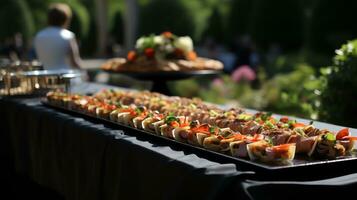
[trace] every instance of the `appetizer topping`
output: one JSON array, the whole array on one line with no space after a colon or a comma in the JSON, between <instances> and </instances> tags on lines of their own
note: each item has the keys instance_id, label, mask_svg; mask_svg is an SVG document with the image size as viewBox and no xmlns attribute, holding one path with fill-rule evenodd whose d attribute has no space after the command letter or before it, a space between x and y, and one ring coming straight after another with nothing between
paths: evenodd
<instances>
[{"instance_id":1,"label":"appetizer topping","mask_svg":"<svg viewBox=\"0 0 357 200\"><path fill-rule=\"evenodd\" d=\"M131 62L135 61L136 57L137 56L135 51L129 51L127 55L128 62L129 61Z\"/></svg>"},{"instance_id":2,"label":"appetizer topping","mask_svg":"<svg viewBox=\"0 0 357 200\"><path fill-rule=\"evenodd\" d=\"M285 116L280 118L280 122L287 123L288 123L289 119L289 118Z\"/></svg>"},{"instance_id":3,"label":"appetizer topping","mask_svg":"<svg viewBox=\"0 0 357 200\"><path fill-rule=\"evenodd\" d=\"M306 125L302 123L294 123L293 126L294 128L301 127L305 127Z\"/></svg>"},{"instance_id":4,"label":"appetizer topping","mask_svg":"<svg viewBox=\"0 0 357 200\"><path fill-rule=\"evenodd\" d=\"M173 37L173 34L171 32L167 31L163 32L162 34L164 37L169 39Z\"/></svg>"},{"instance_id":5,"label":"appetizer topping","mask_svg":"<svg viewBox=\"0 0 357 200\"><path fill-rule=\"evenodd\" d=\"M251 120L253 117L252 115L247 114L243 113L245 114L239 114L237 118L238 120L247 121Z\"/></svg>"},{"instance_id":6,"label":"appetizer topping","mask_svg":"<svg viewBox=\"0 0 357 200\"><path fill-rule=\"evenodd\" d=\"M170 124L174 122L179 122L179 119L176 117L172 115L170 115L166 117L165 120L165 124Z\"/></svg>"},{"instance_id":7,"label":"appetizer topping","mask_svg":"<svg viewBox=\"0 0 357 200\"><path fill-rule=\"evenodd\" d=\"M155 52L156 51L152 48L146 48L144 51L146 57L150 59L153 58L154 58Z\"/></svg>"},{"instance_id":8,"label":"appetizer topping","mask_svg":"<svg viewBox=\"0 0 357 200\"><path fill-rule=\"evenodd\" d=\"M196 127L200 124L198 120L195 120L190 122L190 126L191 128L195 128Z\"/></svg>"},{"instance_id":9,"label":"appetizer topping","mask_svg":"<svg viewBox=\"0 0 357 200\"><path fill-rule=\"evenodd\" d=\"M123 58L113 58L104 63L101 67L102 69L112 71L132 71L136 72L157 71L177 71L208 70L222 70L224 65L220 61L206 58L198 57L196 52L195 52L192 39L188 36L177 36L170 32L164 32L159 35L152 34L140 37L136 42L134 50L128 52L127 59Z\"/></svg>"},{"instance_id":10,"label":"appetizer topping","mask_svg":"<svg viewBox=\"0 0 357 200\"><path fill-rule=\"evenodd\" d=\"M329 132L325 134L322 136L322 139L327 140L330 142L336 142L336 138L334 134Z\"/></svg>"},{"instance_id":11,"label":"appetizer topping","mask_svg":"<svg viewBox=\"0 0 357 200\"><path fill-rule=\"evenodd\" d=\"M207 124L203 124L198 126L190 129L192 130L190 131L197 133L203 133L209 135L211 134L209 125Z\"/></svg>"},{"instance_id":12,"label":"appetizer topping","mask_svg":"<svg viewBox=\"0 0 357 200\"><path fill-rule=\"evenodd\" d=\"M212 134L217 135L219 132L219 128L216 126L212 126L209 128L209 132Z\"/></svg>"},{"instance_id":13,"label":"appetizer topping","mask_svg":"<svg viewBox=\"0 0 357 200\"><path fill-rule=\"evenodd\" d=\"M349 130L348 128L343 128L345 129L342 129L337 133L336 138L337 140L341 140L345 138L345 137L350 135Z\"/></svg>"}]
</instances>

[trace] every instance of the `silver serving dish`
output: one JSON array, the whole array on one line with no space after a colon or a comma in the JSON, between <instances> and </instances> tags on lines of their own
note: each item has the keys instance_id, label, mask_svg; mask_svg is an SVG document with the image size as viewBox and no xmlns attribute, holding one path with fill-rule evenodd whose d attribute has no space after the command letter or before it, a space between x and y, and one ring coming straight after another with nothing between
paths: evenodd
<instances>
[{"instance_id":1,"label":"silver serving dish","mask_svg":"<svg viewBox=\"0 0 357 200\"><path fill-rule=\"evenodd\" d=\"M60 89L65 91L69 91L70 86L73 82L77 82L81 81L82 72L78 70L43 70L42 66L38 65L29 62L20 64L18 63L13 63L4 67L0 67L0 95L4 96L25 95L41 95L45 94L48 90Z\"/></svg>"},{"instance_id":2,"label":"silver serving dish","mask_svg":"<svg viewBox=\"0 0 357 200\"><path fill-rule=\"evenodd\" d=\"M73 82L77 82L81 81L81 77L82 75L81 71L77 70L39 70L37 71L33 71L23 72L19 74L19 75L23 81L24 80L28 83L30 83L30 87L31 89L40 91L45 90L46 92L49 90L57 89L61 89L67 92L69 91L70 86Z\"/></svg>"}]
</instances>

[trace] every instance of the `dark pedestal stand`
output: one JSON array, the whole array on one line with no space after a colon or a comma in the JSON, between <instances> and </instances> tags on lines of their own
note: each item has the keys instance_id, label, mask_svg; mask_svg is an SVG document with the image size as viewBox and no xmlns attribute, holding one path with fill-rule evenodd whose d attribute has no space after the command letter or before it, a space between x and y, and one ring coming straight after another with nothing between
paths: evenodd
<instances>
[{"instance_id":1,"label":"dark pedestal stand","mask_svg":"<svg viewBox=\"0 0 357 200\"><path fill-rule=\"evenodd\" d=\"M152 92L156 92L167 95L171 95L171 93L168 87L168 82L171 81L182 80L187 79L193 77L212 76L216 76L221 73L221 71L213 70L197 70L195 71L173 71L151 72L116 72L108 71L106 72L124 75L125 75L140 81L151 81L153 85L152 86L151 90Z\"/></svg>"},{"instance_id":2,"label":"dark pedestal stand","mask_svg":"<svg viewBox=\"0 0 357 200\"><path fill-rule=\"evenodd\" d=\"M168 86L168 82L164 80L153 80L152 82L152 86L151 91L153 92L157 92L162 94L169 95L169 96L172 95L170 91Z\"/></svg>"}]
</instances>

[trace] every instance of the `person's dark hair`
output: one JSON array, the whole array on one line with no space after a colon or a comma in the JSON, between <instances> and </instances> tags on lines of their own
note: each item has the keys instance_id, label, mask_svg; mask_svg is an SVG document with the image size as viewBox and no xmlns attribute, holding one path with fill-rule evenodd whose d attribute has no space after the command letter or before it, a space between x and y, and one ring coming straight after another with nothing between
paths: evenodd
<instances>
[{"instance_id":1,"label":"person's dark hair","mask_svg":"<svg viewBox=\"0 0 357 200\"><path fill-rule=\"evenodd\" d=\"M69 25L70 20L72 16L72 14L71 10L68 5L61 3L54 3L56 4L51 4L48 11L48 24L52 26L54 26L65 27Z\"/></svg>"}]
</instances>

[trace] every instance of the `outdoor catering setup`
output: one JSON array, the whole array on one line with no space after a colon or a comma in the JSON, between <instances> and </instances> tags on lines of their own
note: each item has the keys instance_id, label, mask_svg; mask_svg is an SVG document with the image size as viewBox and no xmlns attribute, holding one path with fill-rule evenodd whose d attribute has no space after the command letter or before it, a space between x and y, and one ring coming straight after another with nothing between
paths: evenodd
<instances>
[{"instance_id":1,"label":"outdoor catering setup","mask_svg":"<svg viewBox=\"0 0 357 200\"><path fill-rule=\"evenodd\" d=\"M356 150L357 130L352 128L236 107L231 108L206 102L198 98L188 98L168 95L162 85L168 81L198 76L219 74L223 67L220 61L200 57L195 53L191 38L177 36L169 32L165 32L159 35L152 35L139 38L134 51L130 51L126 58L112 58L102 65L101 69L109 73L122 74L142 80L152 80L155 88L150 91L142 91L95 83L85 82L71 85L71 81L81 76L81 72L74 70L43 70L41 63L11 63L1 67L1 76L0 119L3 124L0 143L5 153L4 159L13 165L17 172L61 194L67 199L219 199L233 197L249 199L253 197L272 199L283 188L290 191L293 196L319 193L333 187L338 195L357 185L357 159Z\"/></svg>"},{"instance_id":2,"label":"outdoor catering setup","mask_svg":"<svg viewBox=\"0 0 357 200\"><path fill-rule=\"evenodd\" d=\"M313 123L307 124L302 123L288 117L275 118L271 114L263 112L249 113L240 108L221 109L216 106L205 103L198 99L191 99L176 97L170 97L159 93L141 92L128 92L105 89L90 96L83 96L79 94L72 94L57 92L47 94L47 104L101 119L132 128L144 133L166 138L207 151L217 153L221 156L231 158L235 161L242 162L269 169L278 169L319 164L323 163L328 164L331 160L344 161L355 160L354 149L354 142L357 137L351 136L348 127L334 132L323 127L319 128L314 127ZM192 39L187 36L181 37L169 32L164 32L160 34L140 37L136 42L135 50L129 52L126 58L115 58L109 60L100 67L110 73L120 73L140 79L149 79L154 80L169 80L180 75L192 76L202 72L217 73L224 68L220 61L198 57L194 49ZM163 86L162 81L158 81Z\"/></svg>"},{"instance_id":3,"label":"outdoor catering setup","mask_svg":"<svg viewBox=\"0 0 357 200\"><path fill-rule=\"evenodd\" d=\"M183 148L189 145L205 151L218 153L226 158L230 157L239 164L243 162L268 169L280 169L286 167L297 167L307 165L320 164L339 161L347 161L356 159L354 152L354 142L357 138L352 136L348 128L344 128L336 132L326 129L318 129L312 124L305 124L288 117L274 118L271 113L258 112L254 114L245 111L239 108L233 108L225 110L213 105L207 104L198 99L191 99L166 96L158 93L116 90L112 89L108 90L105 89L91 96L58 92L48 92L45 104L54 107L78 113L121 126L129 127L137 132L156 136L184 144Z\"/></svg>"}]
</instances>

